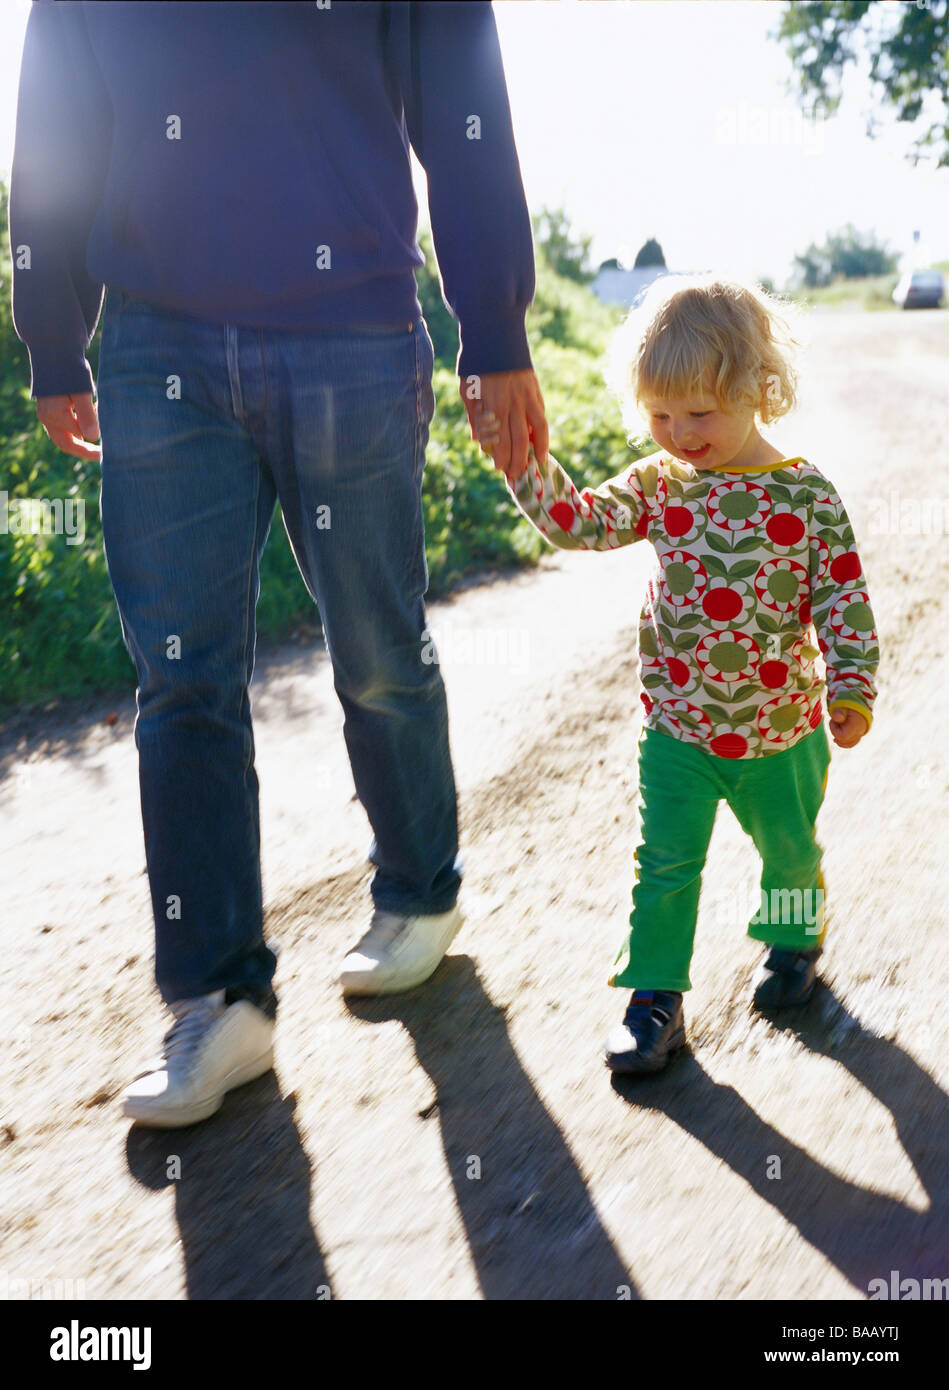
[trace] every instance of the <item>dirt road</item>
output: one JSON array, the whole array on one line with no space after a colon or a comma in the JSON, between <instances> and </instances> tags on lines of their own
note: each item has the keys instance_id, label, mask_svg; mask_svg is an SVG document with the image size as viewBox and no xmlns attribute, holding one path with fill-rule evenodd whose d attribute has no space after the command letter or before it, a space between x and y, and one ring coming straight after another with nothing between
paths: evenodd
<instances>
[{"instance_id":1,"label":"dirt road","mask_svg":"<svg viewBox=\"0 0 949 1390\"><path fill-rule=\"evenodd\" d=\"M326 655L316 646L260 654L254 689L268 935L280 941L277 1071L231 1096L216 1119L184 1131L141 1131L121 1119L117 1098L167 1024L151 978L151 925L138 804L132 700L100 702L0 730L3 889L1 1273L6 1297L62 1293L91 1298L305 1298L862 1299L872 1277L949 1277L946 964L947 600L945 442L949 435L949 313L815 315L800 410L772 433L779 448L815 461L839 487L855 527L880 631L883 659L875 727L855 750L835 750L820 824L830 920L820 988L808 1008L779 1026L748 1011L748 985L761 951L742 931L758 897L755 853L727 810L721 808L706 871L687 1017L691 1046L660 1078L612 1083L597 1052L627 997L604 984L628 914L636 824L635 751L640 709L633 651L634 626L649 558L642 546L607 555L551 555L537 571L470 589L430 610L448 685L466 861L466 925L434 979L407 996L347 1006L334 983L342 955L367 925L368 827L352 787Z\"/></svg>"}]
</instances>

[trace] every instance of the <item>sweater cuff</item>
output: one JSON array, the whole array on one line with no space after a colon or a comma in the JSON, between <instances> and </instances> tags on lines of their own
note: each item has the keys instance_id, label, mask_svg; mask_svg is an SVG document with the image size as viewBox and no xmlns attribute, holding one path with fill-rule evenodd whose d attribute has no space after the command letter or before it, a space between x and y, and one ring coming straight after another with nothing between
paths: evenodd
<instances>
[{"instance_id":1,"label":"sweater cuff","mask_svg":"<svg viewBox=\"0 0 949 1390\"><path fill-rule=\"evenodd\" d=\"M30 396L35 399L41 396L94 394L92 372L82 349L49 346L27 345L31 368Z\"/></svg>"},{"instance_id":2,"label":"sweater cuff","mask_svg":"<svg viewBox=\"0 0 949 1390\"><path fill-rule=\"evenodd\" d=\"M470 315L463 318L460 325L461 347L457 368L458 375L463 379L472 375L481 375L533 368L527 336L525 321L526 307L491 310L479 305L479 318L473 319Z\"/></svg>"}]
</instances>

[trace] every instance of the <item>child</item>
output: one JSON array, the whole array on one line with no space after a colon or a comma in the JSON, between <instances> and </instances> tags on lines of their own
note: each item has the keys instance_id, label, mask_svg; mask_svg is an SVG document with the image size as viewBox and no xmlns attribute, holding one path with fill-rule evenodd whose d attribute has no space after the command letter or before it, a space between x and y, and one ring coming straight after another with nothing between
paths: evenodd
<instances>
[{"instance_id":1,"label":"child","mask_svg":"<svg viewBox=\"0 0 949 1390\"><path fill-rule=\"evenodd\" d=\"M725 799L762 857L761 902L747 933L770 948L758 976L753 1005L761 1009L803 1004L813 992L824 935L821 851L814 834L831 758L821 708L826 684L832 736L839 747L852 748L870 728L878 653L872 613L850 522L835 488L814 465L800 457L787 458L757 432L795 404L794 340L775 300L759 289L705 276L660 278L616 335L610 380L621 397L628 427L633 407L641 410L659 450L596 488L579 491L554 458L541 463L531 451L527 472L506 484L523 512L550 542L565 549L605 550L649 539L659 559L640 617L639 646L644 725L639 738L640 833L629 932L608 983L633 991L623 1022L607 1038L604 1060L614 1072L656 1072L685 1041L682 995L688 988L701 878L719 799ZM476 432L487 453L498 441L496 417L483 413ZM826 666L826 683L815 667L812 622Z\"/></svg>"}]
</instances>

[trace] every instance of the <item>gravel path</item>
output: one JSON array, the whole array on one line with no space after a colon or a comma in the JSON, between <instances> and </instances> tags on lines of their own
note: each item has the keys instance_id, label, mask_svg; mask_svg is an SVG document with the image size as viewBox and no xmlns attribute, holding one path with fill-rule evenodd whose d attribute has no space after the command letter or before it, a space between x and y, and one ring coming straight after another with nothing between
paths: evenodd
<instances>
[{"instance_id":1,"label":"gravel path","mask_svg":"<svg viewBox=\"0 0 949 1390\"><path fill-rule=\"evenodd\" d=\"M219 1117L185 1131L139 1131L121 1118L116 1099L167 1024L151 979L151 929L131 732L134 700L88 703L0 729L3 891L1 1273L9 1297L59 1290L86 1298L435 1298L862 1299L872 1277L949 1277L945 989L947 601L945 443L949 433L949 312L814 315L801 409L773 433L778 447L818 463L839 487L855 527L880 631L883 659L875 727L856 750L836 750L820 822L830 921L820 989L807 1009L778 1026L748 1011L748 984L761 952L742 932L758 893L755 852L725 808L719 813L705 878L687 1019L691 1045L660 1078L612 1083L596 1054L626 998L604 982L627 918L636 824L635 752L639 713L633 630L649 559L644 547L606 555L551 554L537 570L467 589L430 610L448 685L466 864L466 927L427 986L387 1001L345 1004L334 981L342 954L366 927L368 825L353 792L327 658L319 646L261 653L254 688L268 934L281 942L277 1071L230 1096ZM938 498L937 527L914 535L914 508Z\"/></svg>"}]
</instances>

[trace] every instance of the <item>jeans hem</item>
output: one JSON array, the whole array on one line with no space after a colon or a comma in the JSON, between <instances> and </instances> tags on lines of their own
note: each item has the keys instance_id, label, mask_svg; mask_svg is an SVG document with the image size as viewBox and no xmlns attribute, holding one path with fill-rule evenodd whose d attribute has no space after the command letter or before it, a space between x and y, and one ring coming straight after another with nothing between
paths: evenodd
<instances>
[{"instance_id":1,"label":"jeans hem","mask_svg":"<svg viewBox=\"0 0 949 1390\"><path fill-rule=\"evenodd\" d=\"M449 899L424 902L417 900L393 899L386 895L378 897L373 893L373 905L380 910L411 916L429 916L440 915L451 911L458 903L459 893L457 892Z\"/></svg>"},{"instance_id":2,"label":"jeans hem","mask_svg":"<svg viewBox=\"0 0 949 1390\"><path fill-rule=\"evenodd\" d=\"M274 990L270 990L264 996L246 986L239 986L226 989L224 1002L228 1005L243 1000L252 1004L273 1021L277 1018L278 996Z\"/></svg>"}]
</instances>

